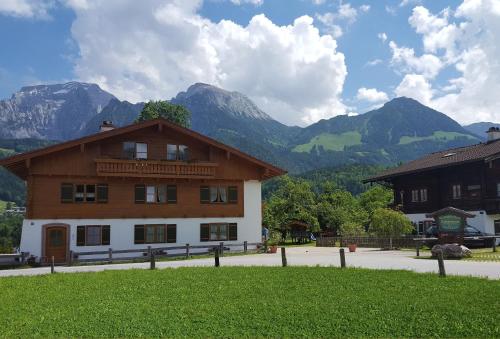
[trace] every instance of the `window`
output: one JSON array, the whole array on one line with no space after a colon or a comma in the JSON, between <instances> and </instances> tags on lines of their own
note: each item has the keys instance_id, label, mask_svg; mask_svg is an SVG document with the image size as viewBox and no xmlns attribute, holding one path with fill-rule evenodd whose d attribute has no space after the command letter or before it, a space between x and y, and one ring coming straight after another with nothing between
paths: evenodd
<instances>
[{"instance_id":1,"label":"window","mask_svg":"<svg viewBox=\"0 0 500 339\"><path fill-rule=\"evenodd\" d=\"M138 159L147 159L148 157L148 153L147 155L148 149L147 144L145 143L137 143L135 144L136 148L135 158Z\"/></svg>"},{"instance_id":2,"label":"window","mask_svg":"<svg viewBox=\"0 0 500 339\"><path fill-rule=\"evenodd\" d=\"M110 225L87 225L85 226L77 226L77 246L93 246L110 245Z\"/></svg>"},{"instance_id":3,"label":"window","mask_svg":"<svg viewBox=\"0 0 500 339\"><path fill-rule=\"evenodd\" d=\"M423 202L427 202L427 189L420 189L420 201Z\"/></svg>"},{"instance_id":4,"label":"window","mask_svg":"<svg viewBox=\"0 0 500 339\"><path fill-rule=\"evenodd\" d=\"M228 186L230 187L222 186L200 186L200 203L237 203L238 197L238 191L236 186Z\"/></svg>"},{"instance_id":5,"label":"window","mask_svg":"<svg viewBox=\"0 0 500 339\"><path fill-rule=\"evenodd\" d=\"M167 144L167 160L169 160L176 161L174 160L186 161L189 159L189 155L188 148L186 145Z\"/></svg>"},{"instance_id":6,"label":"window","mask_svg":"<svg viewBox=\"0 0 500 339\"><path fill-rule=\"evenodd\" d=\"M454 184L456 185L452 185L452 194L453 199L460 199L461 197L461 185L459 184Z\"/></svg>"},{"instance_id":7,"label":"window","mask_svg":"<svg viewBox=\"0 0 500 339\"><path fill-rule=\"evenodd\" d=\"M177 203L177 185L166 185L162 184L158 185L152 185L136 184L135 187L135 203L169 203L173 204Z\"/></svg>"},{"instance_id":8,"label":"window","mask_svg":"<svg viewBox=\"0 0 500 339\"><path fill-rule=\"evenodd\" d=\"M475 199L480 198L481 194L481 185L477 185L477 184L475 185L468 185L467 188L469 198Z\"/></svg>"},{"instance_id":9,"label":"window","mask_svg":"<svg viewBox=\"0 0 500 339\"><path fill-rule=\"evenodd\" d=\"M73 201L73 184L70 184L65 183L61 184L61 202L64 203L72 203Z\"/></svg>"},{"instance_id":10,"label":"window","mask_svg":"<svg viewBox=\"0 0 500 339\"><path fill-rule=\"evenodd\" d=\"M494 229L495 235L500 235L500 220L495 220L494 223Z\"/></svg>"},{"instance_id":11,"label":"window","mask_svg":"<svg viewBox=\"0 0 500 339\"><path fill-rule=\"evenodd\" d=\"M418 202L419 200L419 191L417 190L412 190L412 202Z\"/></svg>"},{"instance_id":12,"label":"window","mask_svg":"<svg viewBox=\"0 0 500 339\"><path fill-rule=\"evenodd\" d=\"M137 244L165 243L176 243L176 224L170 224L166 225L162 224L156 225L147 225L135 225L134 230L134 243Z\"/></svg>"},{"instance_id":13,"label":"window","mask_svg":"<svg viewBox=\"0 0 500 339\"><path fill-rule=\"evenodd\" d=\"M128 142L124 142L123 145L123 154L126 159L147 159L148 157L148 145L145 143Z\"/></svg>"},{"instance_id":14,"label":"window","mask_svg":"<svg viewBox=\"0 0 500 339\"><path fill-rule=\"evenodd\" d=\"M204 242L209 241L218 241L233 240L237 240L237 223L212 223L210 224L200 224L200 241Z\"/></svg>"},{"instance_id":15,"label":"window","mask_svg":"<svg viewBox=\"0 0 500 339\"><path fill-rule=\"evenodd\" d=\"M74 203L72 202L80 203L92 203L96 202L103 203L108 203L108 184L76 184L62 183L61 186L61 203Z\"/></svg>"}]
</instances>

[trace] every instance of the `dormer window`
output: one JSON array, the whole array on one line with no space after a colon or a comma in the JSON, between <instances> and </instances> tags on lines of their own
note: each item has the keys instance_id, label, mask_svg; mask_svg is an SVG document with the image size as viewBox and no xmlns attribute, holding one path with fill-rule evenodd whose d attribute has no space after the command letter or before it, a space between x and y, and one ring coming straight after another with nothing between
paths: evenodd
<instances>
[{"instance_id":1,"label":"dormer window","mask_svg":"<svg viewBox=\"0 0 500 339\"><path fill-rule=\"evenodd\" d=\"M176 161L186 161L189 159L188 148L186 145L182 145L168 144L167 147L167 160Z\"/></svg>"}]
</instances>

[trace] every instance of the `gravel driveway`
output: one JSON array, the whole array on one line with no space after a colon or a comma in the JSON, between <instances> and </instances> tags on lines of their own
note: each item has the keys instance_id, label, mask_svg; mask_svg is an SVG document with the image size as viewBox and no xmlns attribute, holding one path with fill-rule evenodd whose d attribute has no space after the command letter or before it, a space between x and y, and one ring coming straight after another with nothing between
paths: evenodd
<instances>
[{"instance_id":1,"label":"gravel driveway","mask_svg":"<svg viewBox=\"0 0 500 339\"><path fill-rule=\"evenodd\" d=\"M438 272L438 266L435 260L414 259L415 252L405 251L381 251L376 249L358 248L357 252L349 253L346 249L346 260L347 266L374 269L388 269L409 270L417 272ZM291 247L286 249L288 265L303 266L340 266L339 248ZM500 262L485 262L446 260L445 265L447 274L468 276L485 277L492 279L500 279ZM281 255L279 250L277 254L257 254L241 256L232 256L220 258L220 266L281 266ZM128 263L124 264L100 265L85 266L56 267L56 272L91 272L107 270L136 269L149 269L149 263ZM208 266L214 265L214 260L210 258L156 262L156 268L179 267ZM50 267L0 270L0 276L40 275L50 273Z\"/></svg>"}]
</instances>

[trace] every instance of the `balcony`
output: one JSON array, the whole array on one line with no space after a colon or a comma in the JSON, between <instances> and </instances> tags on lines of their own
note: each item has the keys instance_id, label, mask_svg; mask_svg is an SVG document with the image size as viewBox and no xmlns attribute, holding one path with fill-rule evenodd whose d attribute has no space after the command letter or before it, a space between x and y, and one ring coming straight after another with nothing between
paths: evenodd
<instances>
[{"instance_id":1,"label":"balcony","mask_svg":"<svg viewBox=\"0 0 500 339\"><path fill-rule=\"evenodd\" d=\"M218 163L202 162L161 161L155 160L134 160L112 159L95 159L97 175L107 177L111 176L120 177L142 177L165 178L185 178L206 179L215 178L215 171Z\"/></svg>"}]
</instances>

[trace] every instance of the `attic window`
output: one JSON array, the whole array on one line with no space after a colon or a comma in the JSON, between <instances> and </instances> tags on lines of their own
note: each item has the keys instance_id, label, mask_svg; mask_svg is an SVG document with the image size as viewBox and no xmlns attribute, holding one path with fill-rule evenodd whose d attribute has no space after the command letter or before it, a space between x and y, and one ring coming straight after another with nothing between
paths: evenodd
<instances>
[{"instance_id":1,"label":"attic window","mask_svg":"<svg viewBox=\"0 0 500 339\"><path fill-rule=\"evenodd\" d=\"M457 154L454 152L450 153L448 153L442 156L444 157L442 158L446 158Z\"/></svg>"}]
</instances>

